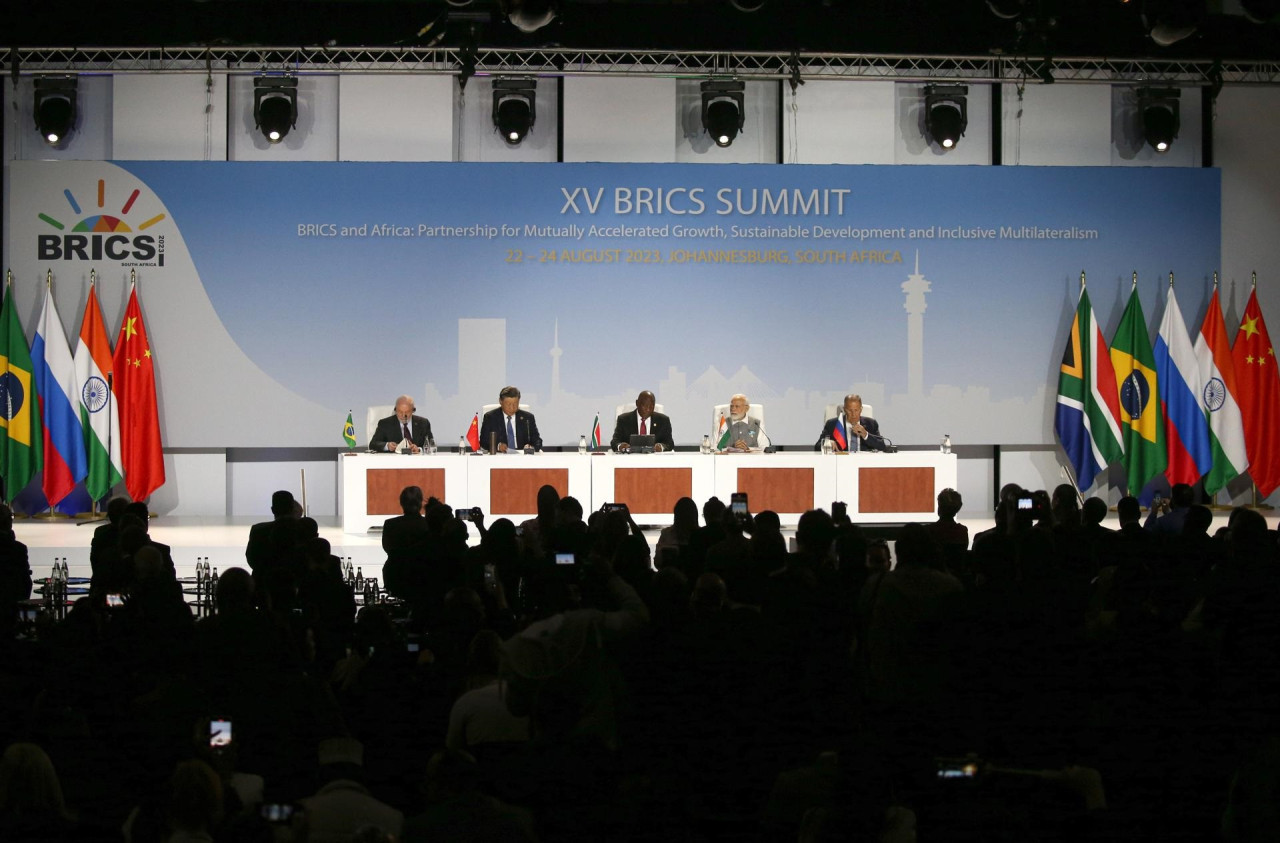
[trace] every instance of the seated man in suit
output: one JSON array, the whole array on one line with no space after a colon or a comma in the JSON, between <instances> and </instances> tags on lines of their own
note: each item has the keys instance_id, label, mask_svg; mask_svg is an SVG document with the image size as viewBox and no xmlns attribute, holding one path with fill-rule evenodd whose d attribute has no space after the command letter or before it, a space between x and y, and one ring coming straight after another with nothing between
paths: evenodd
<instances>
[{"instance_id":1,"label":"seated man in suit","mask_svg":"<svg viewBox=\"0 0 1280 843\"><path fill-rule=\"evenodd\" d=\"M843 413L832 419L827 420L814 449L819 451L823 440L829 438L835 442L835 451L854 452L865 450L880 451L887 450L886 441L880 436L878 421L868 416L862 416L862 398L856 394L845 395Z\"/></svg>"},{"instance_id":2,"label":"seated man in suit","mask_svg":"<svg viewBox=\"0 0 1280 843\"><path fill-rule=\"evenodd\" d=\"M415 415L416 407L413 398L407 395L401 395L396 399L394 415L379 421L369 444L369 450L379 452L395 452L402 441L408 441L408 453L420 453L428 440L432 439L431 426L427 418Z\"/></svg>"},{"instance_id":3,"label":"seated man in suit","mask_svg":"<svg viewBox=\"0 0 1280 843\"><path fill-rule=\"evenodd\" d=\"M513 386L506 386L499 393L499 407L484 414L480 432L480 446L488 449L491 433L496 437L496 452L503 453L509 450L522 449L542 450L542 441L533 414L519 408L521 394L519 389Z\"/></svg>"},{"instance_id":4,"label":"seated man in suit","mask_svg":"<svg viewBox=\"0 0 1280 843\"><path fill-rule=\"evenodd\" d=\"M768 436L759 420L749 415L750 402L744 394L736 394L730 400L727 431L728 435L727 444L722 435L718 443L721 450L747 451L767 448L771 444Z\"/></svg>"},{"instance_id":5,"label":"seated man in suit","mask_svg":"<svg viewBox=\"0 0 1280 843\"><path fill-rule=\"evenodd\" d=\"M624 413L618 416L611 441L611 448L616 451L629 451L631 435L653 435L655 439L654 451L674 450L671 425L668 415L654 412L655 404L655 395L648 390L640 392L636 400L636 411Z\"/></svg>"}]
</instances>

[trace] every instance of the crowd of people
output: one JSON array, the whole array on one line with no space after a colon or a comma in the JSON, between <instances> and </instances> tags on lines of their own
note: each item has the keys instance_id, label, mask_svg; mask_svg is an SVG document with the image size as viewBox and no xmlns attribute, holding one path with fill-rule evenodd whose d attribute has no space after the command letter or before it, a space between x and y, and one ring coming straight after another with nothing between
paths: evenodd
<instances>
[{"instance_id":1,"label":"crowd of people","mask_svg":"<svg viewBox=\"0 0 1280 843\"><path fill-rule=\"evenodd\" d=\"M1211 536L1212 513L1180 487L1143 522L1136 499L1119 501L1119 530L1105 528L1108 507L1065 486L1049 493L1004 489L990 530L968 537L955 491L940 494L937 523L905 525L890 545L835 510L804 513L789 550L775 513L735 514L721 502L682 499L653 547L623 506L593 513L544 486L535 519L519 524L449 507L409 487L384 534L386 600L359 607L328 544L285 492L272 497L273 520L253 527L244 566L224 569L217 582L214 613L195 619L165 548L146 537L145 516L119 504L94 541L93 583L61 622L7 615L0 674L0 840L256 841L527 840L1194 840L1263 841L1280 837L1280 762L1274 722L1280 707L1280 566L1275 535L1258 512L1240 508ZM0 569L9 606L31 592L25 551L0 509Z\"/></svg>"}]
</instances>

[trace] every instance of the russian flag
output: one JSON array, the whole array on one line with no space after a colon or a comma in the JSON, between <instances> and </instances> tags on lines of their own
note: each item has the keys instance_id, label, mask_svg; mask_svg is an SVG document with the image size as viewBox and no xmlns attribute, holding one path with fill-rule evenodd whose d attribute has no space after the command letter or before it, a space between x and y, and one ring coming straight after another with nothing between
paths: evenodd
<instances>
[{"instance_id":1,"label":"russian flag","mask_svg":"<svg viewBox=\"0 0 1280 843\"><path fill-rule=\"evenodd\" d=\"M38 389L43 426L44 454L43 492L51 507L62 501L87 474L87 461L80 418L74 361L52 296L51 285L47 285L44 303L35 339L32 345L32 362Z\"/></svg>"},{"instance_id":2,"label":"russian flag","mask_svg":"<svg viewBox=\"0 0 1280 843\"><path fill-rule=\"evenodd\" d=\"M833 428L832 433L832 437L839 451L848 451L848 444L845 432L845 417L843 413L837 415L837 423Z\"/></svg>"},{"instance_id":3,"label":"russian flag","mask_svg":"<svg viewBox=\"0 0 1280 843\"><path fill-rule=\"evenodd\" d=\"M1165 434L1168 462L1165 474L1171 485L1179 483L1194 484L1211 469L1212 457L1208 425L1201 403L1203 384L1192 344L1171 286L1154 348L1159 396L1164 414Z\"/></svg>"}]
</instances>

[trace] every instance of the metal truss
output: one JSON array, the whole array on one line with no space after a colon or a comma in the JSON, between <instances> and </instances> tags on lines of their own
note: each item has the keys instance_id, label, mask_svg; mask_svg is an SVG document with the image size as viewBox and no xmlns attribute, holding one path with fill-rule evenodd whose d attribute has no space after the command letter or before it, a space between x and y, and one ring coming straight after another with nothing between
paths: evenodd
<instances>
[{"instance_id":1,"label":"metal truss","mask_svg":"<svg viewBox=\"0 0 1280 843\"><path fill-rule=\"evenodd\" d=\"M79 73L121 74L222 72L227 73L290 72L300 74L533 74L545 76L730 77L748 80L784 80L788 79L909 81L958 80L975 83L1162 84L1188 86L1247 85L1280 85L1280 61L1169 60L1145 58L1057 58L1006 55L947 56L823 53L580 50L561 48L479 48L473 51L455 47L188 47L84 48L7 48L8 64L20 75Z\"/></svg>"}]
</instances>

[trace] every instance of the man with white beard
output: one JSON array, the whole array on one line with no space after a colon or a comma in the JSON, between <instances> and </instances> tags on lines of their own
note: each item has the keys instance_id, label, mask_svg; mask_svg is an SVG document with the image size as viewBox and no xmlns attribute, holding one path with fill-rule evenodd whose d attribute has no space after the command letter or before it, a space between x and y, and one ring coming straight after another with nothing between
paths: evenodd
<instances>
[{"instance_id":1,"label":"man with white beard","mask_svg":"<svg viewBox=\"0 0 1280 843\"><path fill-rule=\"evenodd\" d=\"M728 445L723 449L741 451L758 450L771 446L770 440L762 425L761 421L749 415L750 402L744 394L736 394L731 399L729 406L728 429Z\"/></svg>"}]
</instances>

